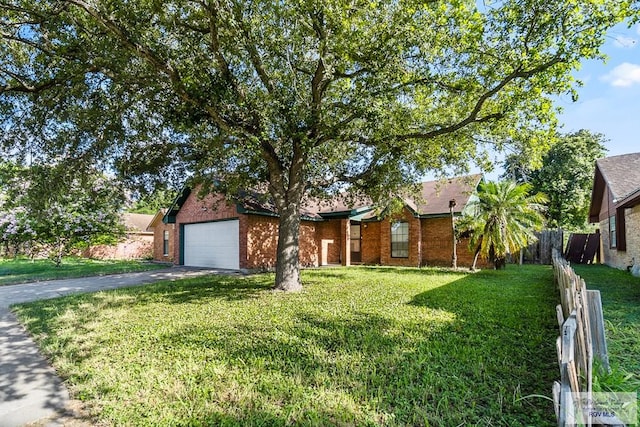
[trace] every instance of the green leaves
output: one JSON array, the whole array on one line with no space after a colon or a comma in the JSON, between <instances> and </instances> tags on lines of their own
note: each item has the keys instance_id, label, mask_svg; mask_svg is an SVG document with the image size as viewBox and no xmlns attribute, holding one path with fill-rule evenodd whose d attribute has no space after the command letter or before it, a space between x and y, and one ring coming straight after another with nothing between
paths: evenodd
<instances>
[{"instance_id":1,"label":"green leaves","mask_svg":"<svg viewBox=\"0 0 640 427\"><path fill-rule=\"evenodd\" d=\"M97 237L109 237L113 240L119 238L124 231L119 214L124 198L123 190L114 181L94 172L76 174L77 170L71 170L64 164L53 166L32 165L28 168L21 168L9 163L3 170L12 172L0 178L0 192L4 197L0 201L0 242L7 247L11 247L15 253L26 253L30 255L46 253L59 264L62 258L77 244L87 244Z\"/></svg>"},{"instance_id":2,"label":"green leaves","mask_svg":"<svg viewBox=\"0 0 640 427\"><path fill-rule=\"evenodd\" d=\"M459 228L470 233L470 248L491 261L499 268L500 263L509 254L513 254L536 240L535 231L539 231L544 224L543 205L546 201L546 197L540 193L529 195L532 187L529 183L518 184L514 181L480 183L476 199L471 201L465 214L467 218L462 221Z\"/></svg>"},{"instance_id":3,"label":"green leaves","mask_svg":"<svg viewBox=\"0 0 640 427\"><path fill-rule=\"evenodd\" d=\"M605 137L601 134L594 134L584 129L574 133L560 136L559 140L544 157L542 161L542 167L532 173L532 183L538 191L544 192L549 198L549 207L547 215L551 226L561 227L571 229L583 229L588 221L588 214L595 167L595 161L605 155Z\"/></svg>"},{"instance_id":4,"label":"green leaves","mask_svg":"<svg viewBox=\"0 0 640 427\"><path fill-rule=\"evenodd\" d=\"M605 30L633 12L627 2L568 2L510 1L478 7L474 2L432 3L409 1L394 3L327 1L264 2L260 0L207 2L169 1L67 1L62 8L58 3L23 0L3 0L2 5L10 11L1 24L24 37L14 41L5 31L1 66L2 100L10 104L27 100L31 115L12 119L17 126L29 118L41 124L46 121L63 122L75 132L87 132L88 142L101 148L110 159L123 151L105 147L136 145L174 133L166 142L178 155L176 140L182 138L181 147L196 154L185 161L193 171L216 166L194 160L205 157L201 151L216 150L216 155L257 166L266 157L286 168L292 164L298 145L308 164L329 164L318 181L314 170L307 170L304 177L307 182L361 179L359 172L344 174L357 163L373 170L384 162L412 164L401 169L405 179L417 178L426 171L452 164L462 166L477 158L475 139L497 142L518 132L547 127L554 124L550 96L571 89L570 72L580 56L596 57ZM221 144L244 146L253 138L265 142L249 150L225 150ZM39 96L19 96L30 85ZM20 130L19 134L37 133L35 124ZM344 149L351 144L364 144L368 150ZM152 162L148 169L157 171L160 166ZM215 173L230 175L224 167ZM203 133L202 122L212 126ZM105 128L121 130L106 134ZM47 79L53 86L41 86Z\"/></svg>"}]
</instances>

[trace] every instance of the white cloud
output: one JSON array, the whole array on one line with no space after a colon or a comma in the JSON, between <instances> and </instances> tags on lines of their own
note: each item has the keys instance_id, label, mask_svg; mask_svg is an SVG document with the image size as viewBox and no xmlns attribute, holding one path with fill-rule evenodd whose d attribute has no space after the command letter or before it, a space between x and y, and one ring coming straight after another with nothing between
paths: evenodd
<instances>
[{"instance_id":1,"label":"white cloud","mask_svg":"<svg viewBox=\"0 0 640 427\"><path fill-rule=\"evenodd\" d=\"M625 62L617 66L609 73L603 76L602 80L609 83L613 86L618 87L628 87L636 84L640 84L640 65Z\"/></svg>"},{"instance_id":2,"label":"white cloud","mask_svg":"<svg viewBox=\"0 0 640 427\"><path fill-rule=\"evenodd\" d=\"M613 43L615 47L622 48L633 48L637 45L638 41L636 38L625 36L616 36Z\"/></svg>"}]
</instances>

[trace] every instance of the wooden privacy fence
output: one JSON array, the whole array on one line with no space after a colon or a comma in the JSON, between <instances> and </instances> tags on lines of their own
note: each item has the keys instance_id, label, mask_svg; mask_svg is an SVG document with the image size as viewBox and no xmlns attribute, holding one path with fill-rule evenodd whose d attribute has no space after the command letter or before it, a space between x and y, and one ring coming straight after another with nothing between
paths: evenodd
<instances>
[{"instance_id":1,"label":"wooden privacy fence","mask_svg":"<svg viewBox=\"0 0 640 427\"><path fill-rule=\"evenodd\" d=\"M562 229L558 229L556 230L544 230L536 233L537 241L528 246L523 252L523 262L547 265L551 265L553 258L553 250L556 249L561 253L563 248L563 238L564 234Z\"/></svg>"},{"instance_id":2,"label":"wooden privacy fence","mask_svg":"<svg viewBox=\"0 0 640 427\"><path fill-rule=\"evenodd\" d=\"M600 254L600 243L601 237L599 231L598 232L589 234L577 233L572 233L569 238L565 252L565 258L570 262L574 264L592 264L595 258L597 262L599 262Z\"/></svg>"},{"instance_id":3,"label":"wooden privacy fence","mask_svg":"<svg viewBox=\"0 0 640 427\"><path fill-rule=\"evenodd\" d=\"M553 250L554 279L560 293L561 304L556 307L557 317L560 328L560 335L556 343L561 380L553 384L553 394L558 425L562 427L579 423L587 423L581 401L576 393L587 393L590 397L592 389L594 357L601 362L602 369L609 371L609 365L604 330L604 324L601 300L599 291L587 289L584 280L577 275L566 260L562 258L559 250Z\"/></svg>"}]
</instances>

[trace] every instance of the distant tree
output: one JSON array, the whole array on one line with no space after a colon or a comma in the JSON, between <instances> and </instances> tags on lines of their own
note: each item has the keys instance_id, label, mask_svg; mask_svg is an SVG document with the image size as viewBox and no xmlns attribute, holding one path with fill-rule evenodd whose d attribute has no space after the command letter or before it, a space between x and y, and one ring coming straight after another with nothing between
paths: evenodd
<instances>
[{"instance_id":1,"label":"distant tree","mask_svg":"<svg viewBox=\"0 0 640 427\"><path fill-rule=\"evenodd\" d=\"M529 183L531 180L531 176L533 172L533 168L529 160L525 154L521 153L512 153L507 155L502 164L504 171L500 178L504 180L511 180L520 184L523 183Z\"/></svg>"},{"instance_id":2,"label":"distant tree","mask_svg":"<svg viewBox=\"0 0 640 427\"><path fill-rule=\"evenodd\" d=\"M123 234L119 211L124 200L122 188L115 182L99 173L80 173L65 166L36 165L22 168L16 166L13 178L4 181L3 198L0 208L0 236L6 246L20 247L20 245L28 247L31 252L39 251L46 252L56 265L60 265L62 258L79 245L88 244L95 238L104 241L106 237L115 240Z\"/></svg>"},{"instance_id":3,"label":"distant tree","mask_svg":"<svg viewBox=\"0 0 640 427\"><path fill-rule=\"evenodd\" d=\"M11 130L11 151L40 152L114 166L124 177L167 178L172 166L179 166L196 179L210 183L217 179L217 189L233 196L244 190L264 189L280 214L275 287L284 290L301 290L299 257L300 211L307 197L331 197L345 189L380 202L430 171L449 167L463 168L482 155L481 143L497 144L523 134L547 133L554 122L553 96L574 90L573 71L583 58L598 58L607 30L638 12L634 0L509 0L493 2L294 0L129 0L0 0L0 112L1 128Z\"/></svg>"},{"instance_id":4,"label":"distant tree","mask_svg":"<svg viewBox=\"0 0 640 427\"><path fill-rule=\"evenodd\" d=\"M502 181L481 183L478 188L477 197L469 203L467 212L457 225L461 232L467 232L470 236L469 248L475 253L472 269L476 269L476 263L479 256L486 258L498 269L504 268L507 254L515 253L532 242L536 240L535 231L540 230L544 223L543 204L547 199L541 194L529 195L532 188L530 184L518 184L514 181Z\"/></svg>"},{"instance_id":5,"label":"distant tree","mask_svg":"<svg viewBox=\"0 0 640 427\"><path fill-rule=\"evenodd\" d=\"M605 144L607 140L604 135L586 130L581 130L577 132L559 136L558 141L542 159L542 166L537 170L531 171L531 182L535 191L544 193L548 198L548 208L545 213L549 226L575 230L584 229L588 222L588 214L596 160L605 156L606 151Z\"/></svg>"},{"instance_id":6,"label":"distant tree","mask_svg":"<svg viewBox=\"0 0 640 427\"><path fill-rule=\"evenodd\" d=\"M154 214L164 208L168 208L175 198L176 192L167 188L156 188L152 192L141 194L139 192L137 198L127 210L127 212L145 214Z\"/></svg>"}]
</instances>

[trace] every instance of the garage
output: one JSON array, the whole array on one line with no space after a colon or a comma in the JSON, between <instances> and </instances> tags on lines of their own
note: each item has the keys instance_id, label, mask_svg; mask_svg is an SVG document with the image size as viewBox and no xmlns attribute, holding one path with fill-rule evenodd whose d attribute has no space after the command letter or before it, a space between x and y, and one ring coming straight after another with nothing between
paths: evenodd
<instances>
[{"instance_id":1,"label":"garage","mask_svg":"<svg viewBox=\"0 0 640 427\"><path fill-rule=\"evenodd\" d=\"M206 267L228 269L239 269L239 220L229 220L224 221L190 224L185 224L183 231L184 265L189 266Z\"/></svg>"}]
</instances>

